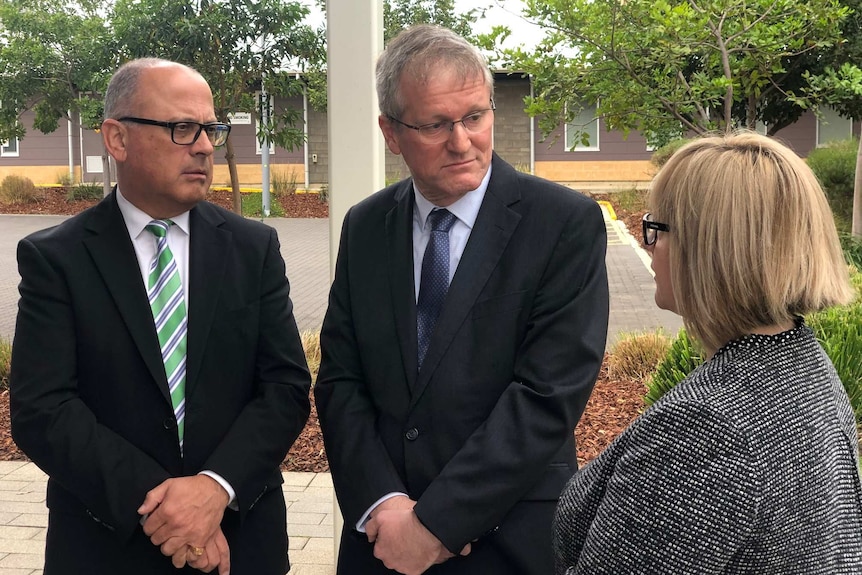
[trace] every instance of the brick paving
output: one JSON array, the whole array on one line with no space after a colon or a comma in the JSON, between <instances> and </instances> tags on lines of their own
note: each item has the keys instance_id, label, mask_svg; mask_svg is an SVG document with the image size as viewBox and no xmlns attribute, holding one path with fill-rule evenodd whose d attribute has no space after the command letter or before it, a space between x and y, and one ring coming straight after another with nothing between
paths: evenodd
<instances>
[{"instance_id":1,"label":"brick paving","mask_svg":"<svg viewBox=\"0 0 862 575\"><path fill-rule=\"evenodd\" d=\"M0 575L41 575L47 512L45 505L46 476L33 464L21 462L0 462ZM675 334L682 325L679 316L656 308L653 299L654 285L647 258L620 223L611 219L605 212L608 237L607 263L611 297L608 344L612 345L623 334L663 329L668 334ZM288 528L290 540L291 575L334 575L333 526L334 522L332 482L328 473L285 473L283 490L288 509ZM300 330L319 330L325 312L330 281L329 246L329 220L269 218L265 222L277 229L290 282L295 316ZM19 277L15 257L15 247L18 240L33 231L61 223L65 216L34 216L0 215L0 337L11 339L14 332Z\"/></svg>"}]
</instances>

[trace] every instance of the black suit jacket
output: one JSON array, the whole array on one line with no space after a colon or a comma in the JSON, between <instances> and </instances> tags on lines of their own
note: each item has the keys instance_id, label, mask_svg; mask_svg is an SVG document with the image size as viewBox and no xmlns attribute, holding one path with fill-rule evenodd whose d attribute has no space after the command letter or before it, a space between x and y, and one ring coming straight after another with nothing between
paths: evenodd
<instances>
[{"instance_id":1,"label":"black suit jacket","mask_svg":"<svg viewBox=\"0 0 862 575\"><path fill-rule=\"evenodd\" d=\"M337 495L346 522L340 573L384 572L382 564L370 557L371 547L351 530L363 513L383 494L401 491L418 501L415 510L421 521L454 553L475 539L484 552L451 561L438 572L492 573L493 554L517 573L548 573L552 566L550 527L555 501L577 467L573 430L595 382L605 346L608 311L608 290L605 266L606 232L598 205L575 191L518 172L495 155L487 192L442 309L421 371L417 371L417 342L412 247L413 187L409 179L387 188L353 207L345 218L335 276L322 332L323 358L315 394Z\"/></svg>"},{"instance_id":2,"label":"black suit jacket","mask_svg":"<svg viewBox=\"0 0 862 575\"><path fill-rule=\"evenodd\" d=\"M234 574L284 573L287 569L286 528L279 465L308 418L310 381L289 298L289 287L275 232L269 227L250 221L202 201L190 213L188 340L184 456L180 455L170 398L154 325L137 260L114 193L98 205L56 227L33 234L19 242L20 300L11 371L12 434L19 447L49 475L47 499L50 512L45 573L172 573L176 571L143 534L136 511L148 491L166 479L210 470L224 477L235 489L238 511L226 511L223 527L231 548Z\"/></svg>"}]
</instances>

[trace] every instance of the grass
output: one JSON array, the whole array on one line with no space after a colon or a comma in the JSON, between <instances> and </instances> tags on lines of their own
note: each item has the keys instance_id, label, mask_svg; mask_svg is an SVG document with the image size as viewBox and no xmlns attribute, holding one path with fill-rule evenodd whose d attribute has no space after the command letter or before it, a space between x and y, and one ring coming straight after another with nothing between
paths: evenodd
<instances>
[{"instance_id":1,"label":"grass","mask_svg":"<svg viewBox=\"0 0 862 575\"><path fill-rule=\"evenodd\" d=\"M12 349L11 342L0 336L0 390L6 390L9 386L9 376L11 365L11 361Z\"/></svg>"},{"instance_id":2,"label":"grass","mask_svg":"<svg viewBox=\"0 0 862 575\"><path fill-rule=\"evenodd\" d=\"M667 355L672 340L661 331L636 334L623 334L612 348L608 356L608 368L611 376L629 379L642 380L653 373L660 362Z\"/></svg>"},{"instance_id":3,"label":"grass","mask_svg":"<svg viewBox=\"0 0 862 575\"><path fill-rule=\"evenodd\" d=\"M317 376L321 360L320 335L318 331L301 331L300 336L301 340L310 372L312 377L312 384L316 381Z\"/></svg>"},{"instance_id":4,"label":"grass","mask_svg":"<svg viewBox=\"0 0 862 575\"><path fill-rule=\"evenodd\" d=\"M245 217L263 217L262 210L262 193L251 193L249 194L242 194L242 212ZM270 195L270 213L268 217L284 217L284 211L281 205L277 200L276 195Z\"/></svg>"},{"instance_id":5,"label":"grass","mask_svg":"<svg viewBox=\"0 0 862 575\"><path fill-rule=\"evenodd\" d=\"M0 185L0 201L7 203L14 204L31 203L38 199L40 192L33 182L28 178L12 174L5 177Z\"/></svg>"}]
</instances>

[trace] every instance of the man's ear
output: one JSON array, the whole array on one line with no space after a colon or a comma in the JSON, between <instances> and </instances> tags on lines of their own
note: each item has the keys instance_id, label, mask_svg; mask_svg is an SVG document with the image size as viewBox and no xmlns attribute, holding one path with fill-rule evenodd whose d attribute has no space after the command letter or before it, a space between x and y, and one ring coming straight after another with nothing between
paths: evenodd
<instances>
[{"instance_id":1,"label":"man's ear","mask_svg":"<svg viewBox=\"0 0 862 575\"><path fill-rule=\"evenodd\" d=\"M383 134L387 146L392 153L396 155L400 155L400 146L396 134L396 129L393 124L394 124L389 118L384 115L380 115L378 118L378 124Z\"/></svg>"},{"instance_id":2,"label":"man's ear","mask_svg":"<svg viewBox=\"0 0 862 575\"><path fill-rule=\"evenodd\" d=\"M114 119L105 119L101 126L101 133L104 145L107 151L116 161L121 162L125 161L127 154L126 146L128 141L128 134L126 126Z\"/></svg>"}]
</instances>

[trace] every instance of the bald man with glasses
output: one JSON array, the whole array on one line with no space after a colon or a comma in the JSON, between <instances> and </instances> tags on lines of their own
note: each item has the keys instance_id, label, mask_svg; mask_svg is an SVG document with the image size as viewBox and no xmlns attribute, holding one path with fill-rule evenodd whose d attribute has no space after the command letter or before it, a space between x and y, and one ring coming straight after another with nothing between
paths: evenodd
<instances>
[{"instance_id":1,"label":"bald man with glasses","mask_svg":"<svg viewBox=\"0 0 862 575\"><path fill-rule=\"evenodd\" d=\"M286 516L279 465L308 418L310 380L292 309L279 242L273 229L231 213L204 201L212 180L214 148L225 144L231 127L216 120L210 88L196 70L156 58L130 61L115 73L105 93L104 145L117 165L117 188L98 205L56 227L33 234L19 243L20 297L11 375L12 434L20 448L49 475L47 498L49 513L44 574L167 575L205 571L282 575L288 571Z\"/></svg>"}]
</instances>

